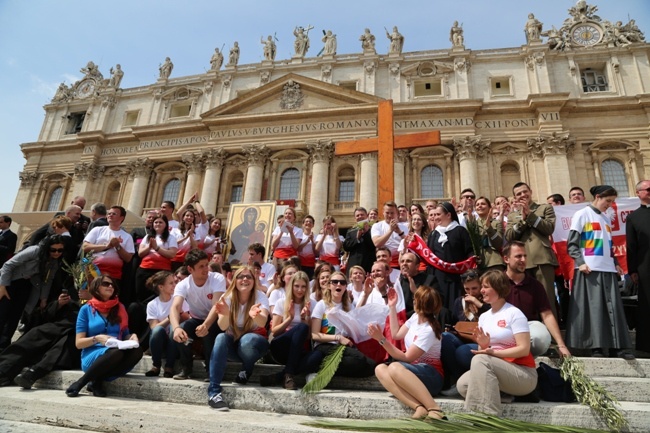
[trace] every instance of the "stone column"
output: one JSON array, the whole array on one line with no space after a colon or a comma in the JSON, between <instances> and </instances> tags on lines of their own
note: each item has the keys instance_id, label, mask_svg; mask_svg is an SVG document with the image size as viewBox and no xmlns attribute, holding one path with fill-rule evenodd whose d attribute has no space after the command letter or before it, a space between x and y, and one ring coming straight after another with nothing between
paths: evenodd
<instances>
[{"instance_id":1,"label":"stone column","mask_svg":"<svg viewBox=\"0 0 650 433\"><path fill-rule=\"evenodd\" d=\"M490 143L490 140L483 140L479 134L475 136L455 137L453 140L455 155L459 162L460 174L460 189L470 188L478 194L480 190L480 186L478 178L478 171L477 158L484 155Z\"/></svg>"},{"instance_id":2,"label":"stone column","mask_svg":"<svg viewBox=\"0 0 650 433\"><path fill-rule=\"evenodd\" d=\"M188 174L182 201L183 204L187 202L193 194L198 192L201 184L201 175L203 171L204 163L203 155L196 153L195 154L183 155L182 160L187 168Z\"/></svg>"},{"instance_id":3,"label":"stone column","mask_svg":"<svg viewBox=\"0 0 650 433\"><path fill-rule=\"evenodd\" d=\"M327 213L329 174L329 165L333 152L333 144L331 140L317 140L319 141L308 142L307 147L312 161L311 174L311 183L309 203L309 212L314 218L318 227Z\"/></svg>"},{"instance_id":4,"label":"stone column","mask_svg":"<svg viewBox=\"0 0 650 433\"><path fill-rule=\"evenodd\" d=\"M632 176L632 186L634 189L634 187L640 180L637 168L636 155L636 151L632 150L628 150L628 163L630 167L630 173Z\"/></svg>"},{"instance_id":5,"label":"stone column","mask_svg":"<svg viewBox=\"0 0 650 433\"><path fill-rule=\"evenodd\" d=\"M243 203L248 203L260 201L263 183L263 175L265 162L270 154L269 148L262 144L251 144L242 146L243 153L248 157L248 166L243 198Z\"/></svg>"},{"instance_id":6,"label":"stone column","mask_svg":"<svg viewBox=\"0 0 650 433\"><path fill-rule=\"evenodd\" d=\"M399 205L406 204L406 190L405 186L406 180L406 174L405 165L408 159L409 152L405 150L397 150L394 154L394 201Z\"/></svg>"},{"instance_id":7,"label":"stone column","mask_svg":"<svg viewBox=\"0 0 650 433\"><path fill-rule=\"evenodd\" d=\"M527 138L528 150L534 156L543 157L548 189L547 192L550 194L567 190L567 185L571 185L570 173L567 155L571 154L575 146L575 139L571 138L568 132L564 132L558 133L554 132L550 135L545 135L541 134L536 137Z\"/></svg>"},{"instance_id":8,"label":"stone column","mask_svg":"<svg viewBox=\"0 0 650 433\"><path fill-rule=\"evenodd\" d=\"M33 207L33 197L37 196L35 187L40 176L39 172L33 171L21 171L19 174L20 185L13 208L13 212L25 212L34 210Z\"/></svg>"},{"instance_id":9,"label":"stone column","mask_svg":"<svg viewBox=\"0 0 650 433\"><path fill-rule=\"evenodd\" d=\"M153 168L154 164L148 157L142 157L127 161L126 166L130 176L133 180L132 187L127 209L139 216L142 212L146 195L149 177Z\"/></svg>"},{"instance_id":10,"label":"stone column","mask_svg":"<svg viewBox=\"0 0 650 433\"><path fill-rule=\"evenodd\" d=\"M220 184L220 180L226 155L222 148L212 148L203 153L204 162L206 168L203 186L200 198L206 213L216 214L217 212L218 196Z\"/></svg>"},{"instance_id":11,"label":"stone column","mask_svg":"<svg viewBox=\"0 0 650 433\"><path fill-rule=\"evenodd\" d=\"M81 196L87 197L92 195L89 190L89 186L92 186L94 180L95 180L102 176L105 170L105 166L99 166L92 162L82 162L75 164L74 171L74 185L72 197Z\"/></svg>"},{"instance_id":12,"label":"stone column","mask_svg":"<svg viewBox=\"0 0 650 433\"><path fill-rule=\"evenodd\" d=\"M377 163L378 153L366 153L361 155L361 166L359 180L360 178L360 196L359 205L369 210L374 207L378 207L377 201L378 197L378 188L377 184L378 180Z\"/></svg>"}]
</instances>

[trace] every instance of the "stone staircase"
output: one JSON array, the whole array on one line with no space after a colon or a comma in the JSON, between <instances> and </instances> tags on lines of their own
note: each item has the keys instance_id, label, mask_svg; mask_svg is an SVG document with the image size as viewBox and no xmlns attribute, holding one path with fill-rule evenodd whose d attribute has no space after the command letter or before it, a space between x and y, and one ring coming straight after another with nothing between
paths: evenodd
<instances>
[{"instance_id":1,"label":"stone staircase","mask_svg":"<svg viewBox=\"0 0 650 433\"><path fill-rule=\"evenodd\" d=\"M214 431L213 420L219 417L207 405L207 384L203 380L205 374L201 361L195 361L194 371L198 377L184 381L170 379L145 377L143 373L151 367L151 357L145 357L128 376L107 384L106 388L110 397L105 399L83 397L72 399L66 397L62 390L81 376L79 371L54 372L36 383L37 391L20 391L17 387L0 388L0 419L47 424L75 426L94 431L120 432L153 431L139 426L156 425L185 426L184 431ZM260 431L315 431L299 424L313 417L324 417L354 419L379 419L409 417L410 411L386 392L375 378L359 379L334 378L327 390L313 395L271 387L267 388L259 386L259 376L279 371L280 366L258 364L247 386L229 384L241 367L236 363L230 363L224 381L224 397L230 406L233 425L241 425L242 431L251 431L253 425L261 426ZM601 383L618 399L633 432L650 432L650 359L639 359L632 361L614 358L582 358L585 363L586 373ZM514 403L505 405L504 416L513 419L550 424L606 429L604 425L587 407L577 404L540 403ZM463 412L463 400L454 398L437 398L444 410ZM195 419L187 415L189 408L207 414ZM92 422L93 407L100 414L98 419ZM134 413L124 414L121 407L127 407ZM276 425L279 419L292 425ZM541 357L539 361L552 364L551 360ZM297 384L301 386L305 379L298 376ZM155 431L172 431L171 427Z\"/></svg>"}]
</instances>

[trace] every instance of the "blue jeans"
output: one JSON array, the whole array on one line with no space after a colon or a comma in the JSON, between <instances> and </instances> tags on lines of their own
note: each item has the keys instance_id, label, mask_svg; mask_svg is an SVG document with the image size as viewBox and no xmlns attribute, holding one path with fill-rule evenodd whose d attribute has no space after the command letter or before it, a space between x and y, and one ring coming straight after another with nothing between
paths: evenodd
<instances>
[{"instance_id":1,"label":"blue jeans","mask_svg":"<svg viewBox=\"0 0 650 433\"><path fill-rule=\"evenodd\" d=\"M432 397L434 397L442 391L443 383L443 376L432 366L423 363L413 364L405 362L400 362L401 365L417 376L420 381L424 384Z\"/></svg>"},{"instance_id":2,"label":"blue jeans","mask_svg":"<svg viewBox=\"0 0 650 433\"><path fill-rule=\"evenodd\" d=\"M178 350L175 343L174 345L167 332L169 327L156 326L155 328L151 330L149 345L154 367L161 367L163 354L166 360L165 366L168 368L173 368L177 357Z\"/></svg>"},{"instance_id":3,"label":"blue jeans","mask_svg":"<svg viewBox=\"0 0 650 433\"><path fill-rule=\"evenodd\" d=\"M264 337L252 332L242 335L239 340L235 341L233 336L226 333L219 334L216 339L211 353L209 365L210 383L208 389L208 396L210 397L222 391L221 381L222 382L228 360L242 362L244 371L250 379L255 362L264 356L269 347L268 340Z\"/></svg>"},{"instance_id":4,"label":"blue jeans","mask_svg":"<svg viewBox=\"0 0 650 433\"><path fill-rule=\"evenodd\" d=\"M471 352L472 349L477 350L478 344L469 344L465 343L453 333L445 332L442 334L441 347L441 359L445 373L445 381L448 386L454 385L460 376L470 369L472 359L474 355Z\"/></svg>"},{"instance_id":5,"label":"blue jeans","mask_svg":"<svg viewBox=\"0 0 650 433\"><path fill-rule=\"evenodd\" d=\"M278 363L285 365L284 372L292 375L306 371L301 365L301 362L306 356L308 352L305 342L310 336L310 330L307 324L300 323L294 326L288 331L274 338L270 344L270 350L273 357Z\"/></svg>"}]
</instances>

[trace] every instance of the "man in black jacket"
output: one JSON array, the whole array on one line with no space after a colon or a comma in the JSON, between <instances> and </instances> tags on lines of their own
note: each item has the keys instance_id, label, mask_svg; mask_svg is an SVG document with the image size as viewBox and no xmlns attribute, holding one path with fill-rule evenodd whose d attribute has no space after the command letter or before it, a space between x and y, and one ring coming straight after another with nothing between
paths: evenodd
<instances>
[{"instance_id":1,"label":"man in black jacket","mask_svg":"<svg viewBox=\"0 0 650 433\"><path fill-rule=\"evenodd\" d=\"M12 223L12 219L8 216L4 215L5 216L0 216L0 267L14 254L16 247L17 239L17 235L9 229Z\"/></svg>"},{"instance_id":2,"label":"man in black jacket","mask_svg":"<svg viewBox=\"0 0 650 433\"><path fill-rule=\"evenodd\" d=\"M368 214L365 208L359 207L354 210L354 216L358 226L363 223L360 227L356 226L347 231L343 245L343 249L349 253L347 264L347 270L348 274L352 266L359 265L368 273L370 272L375 259L375 246L372 240L370 230L371 226L368 222Z\"/></svg>"}]
</instances>

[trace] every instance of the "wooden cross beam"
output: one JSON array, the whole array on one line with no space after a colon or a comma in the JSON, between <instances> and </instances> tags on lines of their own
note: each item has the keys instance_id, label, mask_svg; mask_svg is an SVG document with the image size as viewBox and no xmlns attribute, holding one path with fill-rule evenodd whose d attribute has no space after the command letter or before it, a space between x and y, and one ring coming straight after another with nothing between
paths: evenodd
<instances>
[{"instance_id":1,"label":"wooden cross beam","mask_svg":"<svg viewBox=\"0 0 650 433\"><path fill-rule=\"evenodd\" d=\"M440 137L440 131L434 131L394 136L393 100L387 100L379 102L377 137L335 143L335 155L347 155L374 152L378 152L378 207L380 208L385 202L394 200L394 150L431 146L441 144Z\"/></svg>"}]
</instances>

